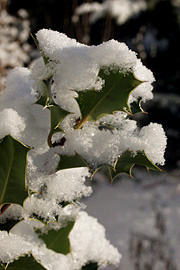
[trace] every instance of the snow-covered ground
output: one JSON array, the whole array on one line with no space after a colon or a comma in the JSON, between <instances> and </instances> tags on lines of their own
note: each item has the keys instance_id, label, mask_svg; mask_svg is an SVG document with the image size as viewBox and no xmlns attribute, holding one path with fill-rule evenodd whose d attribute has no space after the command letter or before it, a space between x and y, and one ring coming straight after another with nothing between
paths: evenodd
<instances>
[{"instance_id":1,"label":"snow-covered ground","mask_svg":"<svg viewBox=\"0 0 180 270\"><path fill-rule=\"evenodd\" d=\"M128 177L123 175L111 185L102 175L97 175L94 185L94 193L84 201L87 206L86 211L93 216L98 218L98 221L105 226L107 237L119 250L122 255L121 265L117 268L110 267L106 269L135 270L145 270L145 268L135 268L129 249L130 245L130 240L133 240L132 235L135 235L135 240L140 239L161 239L160 233L156 227L156 223L157 217L160 217L159 225L164 225L162 239L163 244L157 247L154 252L150 249L147 253L147 249L141 256L141 264L144 260L152 264L153 258L160 252L172 262L174 266L165 269L164 262L157 259L156 266L149 269L156 270L174 269L176 270L180 269L180 183L180 170L170 174L164 172L160 173L148 172L144 170L134 169L133 173L134 179ZM144 242L145 246L148 244L148 241Z\"/></svg>"}]
</instances>

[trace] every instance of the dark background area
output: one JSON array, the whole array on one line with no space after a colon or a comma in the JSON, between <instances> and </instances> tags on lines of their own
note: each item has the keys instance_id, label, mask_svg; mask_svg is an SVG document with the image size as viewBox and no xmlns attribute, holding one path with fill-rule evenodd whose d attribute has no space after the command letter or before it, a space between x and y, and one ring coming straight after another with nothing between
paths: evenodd
<instances>
[{"instance_id":1,"label":"dark background area","mask_svg":"<svg viewBox=\"0 0 180 270\"><path fill-rule=\"evenodd\" d=\"M116 21L108 14L103 18L93 24L89 24L88 14L82 15L77 23L72 23L72 17L77 7L81 4L94 1L76 0L9 0L7 3L7 9L10 14L16 15L18 10L22 8L28 12L31 26L31 33L35 34L39 30L43 28L48 28L62 32L72 38L76 38L80 42L90 45L96 45L113 38L121 42L125 42L129 48L137 52L138 56L147 67L152 70L156 79L154 86L154 93L155 97L153 101L143 104L143 108L148 111L148 115L138 116L137 120L140 126L148 124L150 122L156 122L162 124L168 137L168 144L166 154L166 168L173 169L179 165L180 157L180 131L179 127L180 119L180 6L174 5L175 0L163 0L155 1L151 0L147 1L148 9L133 17L121 25L117 25ZM33 46L33 41L29 37L29 41ZM101 0L95 2L103 2Z\"/></svg>"}]
</instances>

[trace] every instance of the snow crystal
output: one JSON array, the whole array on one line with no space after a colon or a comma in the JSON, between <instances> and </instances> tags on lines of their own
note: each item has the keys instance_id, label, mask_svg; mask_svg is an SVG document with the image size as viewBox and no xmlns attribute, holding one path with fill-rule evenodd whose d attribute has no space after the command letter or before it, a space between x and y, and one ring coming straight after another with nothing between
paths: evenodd
<instances>
[{"instance_id":1,"label":"snow crystal","mask_svg":"<svg viewBox=\"0 0 180 270\"><path fill-rule=\"evenodd\" d=\"M43 175L41 182L41 195L37 194L32 195L30 199L28 198L25 202L24 206L25 210L25 215L32 217L33 216L38 216L44 219L49 219L54 220L56 216L61 216L65 214L66 210L59 203L64 202L74 203L74 200L80 199L83 196L88 197L92 192L91 187L86 186L85 183L86 177L90 177L90 173L89 173L87 168L75 168L73 169L61 170L51 175L47 176ZM71 211L73 216L76 211L80 205L76 205ZM43 189L43 184L44 186L44 192Z\"/></svg>"},{"instance_id":2,"label":"snow crystal","mask_svg":"<svg viewBox=\"0 0 180 270\"><path fill-rule=\"evenodd\" d=\"M165 148L166 148L167 139L165 135L165 133L161 125L159 124L154 123L150 123L149 125L142 128L140 132L140 135L142 139L142 144L144 144L144 150L147 155L153 162L157 164L164 165L165 160L164 157Z\"/></svg>"},{"instance_id":3,"label":"snow crystal","mask_svg":"<svg viewBox=\"0 0 180 270\"><path fill-rule=\"evenodd\" d=\"M5 109L1 112L0 113L0 138L2 138L9 134L18 139L25 128L25 124L24 119L21 118L16 111L10 108L9 109Z\"/></svg>"},{"instance_id":4,"label":"snow crystal","mask_svg":"<svg viewBox=\"0 0 180 270\"><path fill-rule=\"evenodd\" d=\"M24 255L30 252L32 248L30 243L26 242L24 239L24 238L14 234L9 234L5 231L0 231L0 251L1 249L0 256L0 261L3 263L7 263L11 262L15 259L16 259L20 256Z\"/></svg>"},{"instance_id":5,"label":"snow crystal","mask_svg":"<svg viewBox=\"0 0 180 270\"><path fill-rule=\"evenodd\" d=\"M117 249L113 247L110 243L105 237L105 230L103 226L99 224L95 218L88 216L88 214L84 212L80 212L78 216L74 226L70 234L71 249L72 255L74 262L74 269L81 269L81 267L89 262L96 262L100 265L106 266L107 264L111 264L118 265L120 261L121 257Z\"/></svg>"},{"instance_id":6,"label":"snow crystal","mask_svg":"<svg viewBox=\"0 0 180 270\"><path fill-rule=\"evenodd\" d=\"M73 270L72 263L72 259L69 257L59 253L60 254L53 252L53 251L42 246L41 248L37 249L37 251L34 250L33 254L43 265L48 270Z\"/></svg>"},{"instance_id":7,"label":"snow crystal","mask_svg":"<svg viewBox=\"0 0 180 270\"><path fill-rule=\"evenodd\" d=\"M7 210L3 212L4 213L0 215L0 224L4 224L5 223L9 220L19 220L23 218L23 208L19 205L15 204L11 204L7 209Z\"/></svg>"},{"instance_id":8,"label":"snow crystal","mask_svg":"<svg viewBox=\"0 0 180 270\"><path fill-rule=\"evenodd\" d=\"M66 141L63 147L56 147L56 151L60 153L60 154L73 155L75 151L83 157L87 162L91 168L91 169L95 169L99 166L108 164L113 166L114 162L121 154L127 150L133 151L135 154L138 150L140 151L144 151L153 163L164 165L164 153L166 146L166 137L164 132L161 126L157 124L151 124L141 130L138 129L135 120L126 119L124 113L117 113L114 115L104 117L98 122L103 123L109 124L109 129L105 127L101 129L95 124L91 122L85 124L82 129L74 130L73 129L66 134ZM116 129L110 128L115 127Z\"/></svg>"},{"instance_id":9,"label":"snow crystal","mask_svg":"<svg viewBox=\"0 0 180 270\"><path fill-rule=\"evenodd\" d=\"M11 123L17 118L18 122L16 126L9 127L9 132L12 133L17 134L19 139L26 144L34 147L38 149L38 147L44 145L44 152L47 148L47 144L46 139L48 135L49 129L49 124L50 118L48 110L42 110L42 107L33 103L37 100L33 94L34 92L33 85L34 81L32 79L31 75L31 71L26 68L16 68L10 72L7 79L6 88L0 99L1 114L4 109L11 109L9 112L9 116L12 120L9 122ZM20 125L23 132L16 132L17 128L18 130ZM22 121L27 123L22 125ZM21 118L21 121L18 120Z\"/></svg>"},{"instance_id":10,"label":"snow crystal","mask_svg":"<svg viewBox=\"0 0 180 270\"><path fill-rule=\"evenodd\" d=\"M63 210L62 208L56 200L52 198L51 200L47 200L41 197L35 196L37 195L32 195L31 197L25 200L24 207L25 211L24 213L24 217L26 218L30 217L31 218L35 218L37 217L43 219L44 221L49 220L55 220L55 217L59 215L61 216L63 212Z\"/></svg>"},{"instance_id":11,"label":"snow crystal","mask_svg":"<svg viewBox=\"0 0 180 270\"><path fill-rule=\"evenodd\" d=\"M83 196L88 196L92 193L91 187L89 187L85 185L84 184L86 177L90 177L90 173L88 172L88 168L74 168L72 169L60 170L51 177L50 176L47 182L46 180L47 190L47 195L56 199L60 202L63 201L67 201L71 202L74 200Z\"/></svg>"}]
</instances>

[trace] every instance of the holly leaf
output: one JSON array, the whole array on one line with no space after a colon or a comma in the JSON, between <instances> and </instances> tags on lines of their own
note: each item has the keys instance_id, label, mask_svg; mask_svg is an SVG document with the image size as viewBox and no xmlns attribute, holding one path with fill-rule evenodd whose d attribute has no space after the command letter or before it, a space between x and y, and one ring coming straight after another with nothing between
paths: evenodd
<instances>
[{"instance_id":1,"label":"holly leaf","mask_svg":"<svg viewBox=\"0 0 180 270\"><path fill-rule=\"evenodd\" d=\"M67 223L65 227L61 228L58 230L51 229L46 233L42 233L40 229L37 229L36 232L40 238L44 241L47 247L47 248L51 249L56 252L59 253L66 255L66 254L70 253L71 250L70 245L69 234L71 231L74 225L75 221L67 221Z\"/></svg>"},{"instance_id":2,"label":"holly leaf","mask_svg":"<svg viewBox=\"0 0 180 270\"><path fill-rule=\"evenodd\" d=\"M135 164L136 165L140 165L144 166L148 169L154 170L157 171L161 171L161 169L159 167L152 163L152 162L146 155L143 151L137 151L137 153L135 154L131 151L127 150L117 159L114 165L114 168L110 167L109 165L109 169L108 167L110 174L112 182L116 176L121 173L123 173L127 174L132 177L131 171Z\"/></svg>"},{"instance_id":3,"label":"holly leaf","mask_svg":"<svg viewBox=\"0 0 180 270\"><path fill-rule=\"evenodd\" d=\"M60 160L58 166L57 165L57 170L61 170L65 169L81 167L89 167L89 166L85 160L76 152L75 155L70 156L64 155L58 155L60 156Z\"/></svg>"},{"instance_id":4,"label":"holly leaf","mask_svg":"<svg viewBox=\"0 0 180 270\"><path fill-rule=\"evenodd\" d=\"M31 148L27 146L15 139L9 135L5 136L0 142L0 153L1 157L0 162L0 209L4 205L14 203L22 205L24 200L28 195L28 189L26 183L26 179L27 157L28 153Z\"/></svg>"},{"instance_id":5,"label":"holly leaf","mask_svg":"<svg viewBox=\"0 0 180 270\"><path fill-rule=\"evenodd\" d=\"M134 74L130 72L125 74L120 72L119 70L110 70L112 69L107 70L101 69L99 72L98 76L104 81L104 85L100 91L96 91L95 89L91 90L83 91L78 92L78 97L74 99L76 99L80 109L82 117L80 122L77 126L77 128L81 128L86 121L95 121L107 114L112 114L116 111L124 111L130 114L132 114L131 110L128 104L128 99L130 94L136 87L143 82L135 78Z\"/></svg>"},{"instance_id":6,"label":"holly leaf","mask_svg":"<svg viewBox=\"0 0 180 270\"><path fill-rule=\"evenodd\" d=\"M54 133L63 131L60 127L61 122L62 122L67 115L71 113L63 109L56 105L54 105L50 107L47 108L50 110L51 118L51 130L50 132L52 136Z\"/></svg>"},{"instance_id":7,"label":"holly leaf","mask_svg":"<svg viewBox=\"0 0 180 270\"><path fill-rule=\"evenodd\" d=\"M161 171L161 169L152 162L143 151L139 151L135 154L131 151L127 150L118 158L116 160L113 167L109 165L105 164L101 164L96 168L91 168L91 165L86 162L78 153L72 156L60 155L60 161L57 167L57 170L61 170L70 168L85 167L89 168L89 169L91 173L91 179L95 173L99 170L103 168L107 168L111 179L112 183L115 178L115 177L121 173L123 173L128 174L131 178L132 176L131 172L132 168L136 165L140 165L145 166L149 171L149 169L157 171Z\"/></svg>"},{"instance_id":8,"label":"holly leaf","mask_svg":"<svg viewBox=\"0 0 180 270\"><path fill-rule=\"evenodd\" d=\"M56 104L55 103L52 98L51 96L51 92L50 88L51 88L52 77L48 79L43 81L46 90L41 96L35 103L44 107L44 109L46 108L50 110L51 125L50 130L48 137L48 143L51 148L53 146L51 141L52 135L58 132L63 132L63 131L60 127L61 122L63 121L66 116L70 114L70 112L63 109Z\"/></svg>"},{"instance_id":9,"label":"holly leaf","mask_svg":"<svg viewBox=\"0 0 180 270\"><path fill-rule=\"evenodd\" d=\"M51 130L50 132L52 136L55 132L64 131L59 127L64 118L69 114L71 113L61 108L56 104L55 103L51 96L51 92L50 87L51 89L51 84L52 78L50 78L49 79L42 81L44 82L46 91L42 95L35 103L36 104L38 104L50 110L51 114Z\"/></svg>"},{"instance_id":10,"label":"holly leaf","mask_svg":"<svg viewBox=\"0 0 180 270\"><path fill-rule=\"evenodd\" d=\"M2 269L15 270L33 270L31 269L38 270L45 270L46 268L42 266L42 265L39 261L34 258L32 254L30 255L26 255L25 257L21 257L17 260L13 261L13 262L6 265L4 269L3 267Z\"/></svg>"},{"instance_id":11,"label":"holly leaf","mask_svg":"<svg viewBox=\"0 0 180 270\"><path fill-rule=\"evenodd\" d=\"M51 96L51 89L52 79L52 75L49 79L48 77L47 79L42 81L44 85L44 91L37 101L36 100L35 104L41 105L45 108L46 108L55 104Z\"/></svg>"},{"instance_id":12,"label":"holly leaf","mask_svg":"<svg viewBox=\"0 0 180 270\"><path fill-rule=\"evenodd\" d=\"M30 33L31 36L37 48L40 52L42 57L43 57L44 63L46 66L48 64L50 59L47 57L39 46L39 43L37 39Z\"/></svg>"},{"instance_id":13,"label":"holly leaf","mask_svg":"<svg viewBox=\"0 0 180 270\"><path fill-rule=\"evenodd\" d=\"M82 270L98 270L98 264L96 263L91 262L82 267Z\"/></svg>"}]
</instances>

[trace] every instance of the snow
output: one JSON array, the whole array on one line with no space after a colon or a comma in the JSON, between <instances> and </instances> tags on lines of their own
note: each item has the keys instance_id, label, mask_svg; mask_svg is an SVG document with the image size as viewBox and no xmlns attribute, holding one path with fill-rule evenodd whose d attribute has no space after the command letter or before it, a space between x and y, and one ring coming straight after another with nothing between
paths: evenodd
<instances>
[{"instance_id":1,"label":"snow","mask_svg":"<svg viewBox=\"0 0 180 270\"><path fill-rule=\"evenodd\" d=\"M51 220L55 220L55 217L65 215L66 211L67 211L67 207L63 208L59 203L67 202L72 204L71 209L71 215L75 215L82 206L81 204L76 204L76 200L77 200L84 196L87 197L92 193L92 188L85 185L85 181L87 177L90 177L90 173L89 173L87 168L75 168L59 171L49 176L44 177L40 180L42 185L38 184L40 187L41 196L37 194L32 195L31 198L25 201L25 211L24 215L28 217L38 216L46 220L50 219ZM42 190L44 186L44 191Z\"/></svg>"},{"instance_id":2,"label":"snow","mask_svg":"<svg viewBox=\"0 0 180 270\"><path fill-rule=\"evenodd\" d=\"M124 118L124 114L119 113L112 117L106 116L102 121L105 119L110 126L117 120L119 129L117 130L100 130L97 125L93 123L89 123L85 125L82 129L69 131L66 136L66 141L63 147L56 147L57 151L62 154L73 155L73 151L75 151L83 157L87 162L91 168L95 168L100 165L107 164L113 166L115 160L124 152L128 149L135 153L139 150L144 151L147 155L154 163L163 165L165 160L164 159L164 153L166 145L166 137L163 129L161 125L152 123L145 127L140 130L138 129L134 120L129 120Z\"/></svg>"},{"instance_id":3,"label":"snow","mask_svg":"<svg viewBox=\"0 0 180 270\"><path fill-rule=\"evenodd\" d=\"M137 79L144 82L132 92L129 104L141 98L145 101L152 98L152 84L154 77L151 71L144 67L134 52L130 51L125 44L112 40L96 46L85 46L61 33L44 29L37 32L37 38L41 49L49 59L47 66L42 59L37 60L30 68L16 68L9 73L6 85L6 89L0 98L0 128L1 126L0 137L10 134L33 148L29 153L27 171L27 181L30 191L30 198L26 199L22 208L12 205L5 212L0 219L1 224L12 219L21 220L11 231L9 235L1 231L2 244L7 241L6 252L7 254L7 245L11 246L9 255L0 254L0 261L8 262L19 256L30 252L45 265L48 270L55 269L80 270L83 265L90 262L97 262L102 268L109 264L117 265L121 257L119 251L106 240L104 227L98 223L96 219L81 211L86 206L79 200L83 197L88 197L92 192L92 188L86 184L90 179L90 173L88 168L74 168L57 171L57 166L61 158L58 154L73 155L77 152L88 162L91 169L95 170L99 166L106 164L113 166L116 159L127 150L131 150L135 156L137 151L144 151L154 164L164 164L164 153L167 139L161 125L152 123L145 127L139 129L135 120L128 119L126 112L116 112L111 115L104 116L95 122L86 122L81 129L74 128L76 121L81 114L79 107L74 97L78 96L79 91L95 89L100 92L104 82L98 76L100 70L114 70L124 74L131 71ZM47 249L44 243L38 237L34 230L38 226L45 227L42 222L32 220L38 218L46 222L50 221L57 222L60 227L64 221L75 219L76 221L70 235L72 253L65 256ZM53 147L49 148L47 138L50 131L50 110L34 103L47 90L43 81L52 78L52 84L48 92L55 104L71 112L62 122L60 126L64 131L55 134L52 139ZM15 241L21 242L15 252ZM64 139L64 145L57 144Z\"/></svg>"},{"instance_id":4,"label":"snow","mask_svg":"<svg viewBox=\"0 0 180 270\"><path fill-rule=\"evenodd\" d=\"M30 253L31 249L31 244L26 242L22 237L13 234L7 235L9 234L5 231L0 231L0 248L1 252L0 257L1 262L5 263L10 262L11 262L15 259L16 259L20 256L25 254ZM21 244L16 244L19 243Z\"/></svg>"},{"instance_id":5,"label":"snow","mask_svg":"<svg viewBox=\"0 0 180 270\"><path fill-rule=\"evenodd\" d=\"M153 98L151 84L154 80L152 72L142 65L141 61L136 56L135 52L131 51L124 43L119 43L118 41L112 40L105 42L97 46L87 46L79 43L74 40L69 38L64 34L45 29L39 31L36 36L39 42L40 47L47 57L49 57L54 63L54 68L52 62L47 67L47 71L45 71L45 67L42 60L37 63L34 68L32 67L33 78L39 80L54 69L54 72L52 90L58 104L64 108L72 112L74 111L78 113L77 105L72 98L73 95L72 90L78 91L96 88L96 90L100 90L102 87L102 81L98 79L98 75L100 68L107 67L113 67L118 68L121 72L126 73L129 71L133 71L138 79L146 82L138 87L134 92L133 97L130 101L132 102L142 96L143 101Z\"/></svg>"},{"instance_id":6,"label":"snow","mask_svg":"<svg viewBox=\"0 0 180 270\"><path fill-rule=\"evenodd\" d=\"M99 224L95 218L88 216L88 214L84 212L80 212L78 216L75 224L70 234L71 248L72 255L74 259L75 269L79 269L88 262L97 262L101 266L106 266L107 264L111 264L118 265L120 261L121 257L117 249L112 246L109 241L105 239L105 230L103 226ZM86 230L83 229L86 228Z\"/></svg>"},{"instance_id":7,"label":"snow","mask_svg":"<svg viewBox=\"0 0 180 270\"><path fill-rule=\"evenodd\" d=\"M129 19L137 15L141 12L147 9L147 5L146 1L142 0L135 1L129 0L103 0L101 4L97 2L89 3L84 3L80 5L80 6L76 8L75 13L72 19L75 24L78 20L80 15L82 15L86 13L90 13L90 17L89 20L92 24L104 17L108 14L113 18L115 18L118 25L120 25L124 23Z\"/></svg>"},{"instance_id":8,"label":"snow","mask_svg":"<svg viewBox=\"0 0 180 270\"><path fill-rule=\"evenodd\" d=\"M176 267L175 269L180 269L180 257L179 259L180 246L179 241L180 237L179 222L180 224L179 207L180 203L179 182L179 169L175 172L167 172L157 173L149 172L148 174L146 170L134 169L133 172L134 180L123 175L111 185L105 176L98 174L95 179L95 185L96 191L88 198L83 200L87 206L86 211L91 215L98 218L99 222L105 226L107 236L118 249L122 255L120 267L108 267L104 269L113 270L117 269L128 270L135 270L135 265L130 253L130 241L133 235L141 235L151 239L156 238L160 238L159 233L156 227L155 218L154 203L156 203L156 209L160 209L161 214L164 216L165 232L163 239L165 241L164 245L157 249L157 254L160 250L169 256ZM157 264L156 255L156 251L153 252L152 248L150 253L145 253L140 259L141 263L144 259L148 262L150 266L154 259ZM160 270L162 268L154 267L153 270L156 269Z\"/></svg>"},{"instance_id":9,"label":"snow","mask_svg":"<svg viewBox=\"0 0 180 270\"><path fill-rule=\"evenodd\" d=\"M10 108L9 109L5 109L1 112L0 113L0 138L2 138L9 134L10 134L18 139L20 136L21 138L21 133L23 132L25 128L25 124L24 120L20 117L16 111Z\"/></svg>"}]
</instances>

